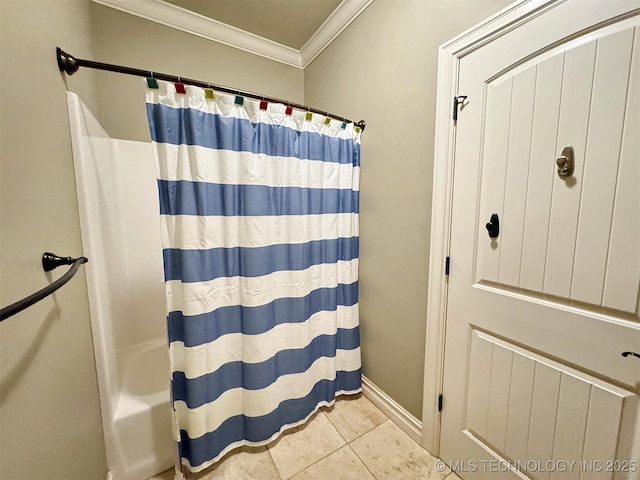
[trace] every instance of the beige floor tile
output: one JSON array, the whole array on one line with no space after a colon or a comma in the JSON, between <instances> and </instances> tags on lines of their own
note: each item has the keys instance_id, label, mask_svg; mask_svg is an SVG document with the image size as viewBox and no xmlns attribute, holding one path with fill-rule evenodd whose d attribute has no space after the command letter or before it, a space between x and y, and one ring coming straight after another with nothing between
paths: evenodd
<instances>
[{"instance_id":1,"label":"beige floor tile","mask_svg":"<svg viewBox=\"0 0 640 480\"><path fill-rule=\"evenodd\" d=\"M437 471L435 465L437 459L424 450L391 421L387 421L354 441L350 445L366 466L373 474L377 480L442 480L450 473L449 469L442 473Z\"/></svg>"},{"instance_id":2,"label":"beige floor tile","mask_svg":"<svg viewBox=\"0 0 640 480\"><path fill-rule=\"evenodd\" d=\"M453 472L451 472L447 478L446 476L446 480L463 480Z\"/></svg>"},{"instance_id":3,"label":"beige floor tile","mask_svg":"<svg viewBox=\"0 0 640 480\"><path fill-rule=\"evenodd\" d=\"M174 469L172 468L155 476L148 479L149 480L174 480Z\"/></svg>"},{"instance_id":4,"label":"beige floor tile","mask_svg":"<svg viewBox=\"0 0 640 480\"><path fill-rule=\"evenodd\" d=\"M326 413L327 417L345 439L348 443L360 436L388 420L388 418L372 403L362 395L355 396L357 397L347 396L341 397Z\"/></svg>"},{"instance_id":5,"label":"beige floor tile","mask_svg":"<svg viewBox=\"0 0 640 480\"><path fill-rule=\"evenodd\" d=\"M314 464L308 468L292 477L290 480L376 480L348 445L345 446Z\"/></svg>"},{"instance_id":6,"label":"beige floor tile","mask_svg":"<svg viewBox=\"0 0 640 480\"><path fill-rule=\"evenodd\" d=\"M216 465L196 474L189 474L188 480L280 480L277 470L268 451L267 447L243 447L229 453L219 462Z\"/></svg>"},{"instance_id":7,"label":"beige floor tile","mask_svg":"<svg viewBox=\"0 0 640 480\"><path fill-rule=\"evenodd\" d=\"M296 428L290 433L283 436L273 444L269 445L269 451L282 479L287 479L343 446L346 442L321 411L313 419L304 426Z\"/></svg>"}]
</instances>

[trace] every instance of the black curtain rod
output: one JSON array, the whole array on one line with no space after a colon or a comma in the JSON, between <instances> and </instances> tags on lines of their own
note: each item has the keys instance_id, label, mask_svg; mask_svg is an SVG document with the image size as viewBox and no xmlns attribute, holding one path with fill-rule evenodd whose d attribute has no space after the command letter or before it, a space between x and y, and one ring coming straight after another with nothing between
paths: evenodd
<instances>
[{"instance_id":1,"label":"black curtain rod","mask_svg":"<svg viewBox=\"0 0 640 480\"><path fill-rule=\"evenodd\" d=\"M56 56L59 69L69 75L74 74L80 67L84 67L143 77L150 77L171 82L176 82L206 88L210 88L227 93L260 100L265 100L269 102L285 104L295 108L323 115L335 119L354 124L364 130L365 128L365 121L361 120L357 122L323 111L307 106L276 98L245 91L238 90L197 80L139 69L75 58L58 47L56 49Z\"/></svg>"},{"instance_id":2,"label":"black curtain rod","mask_svg":"<svg viewBox=\"0 0 640 480\"><path fill-rule=\"evenodd\" d=\"M47 286L36 292L4 308L0 309L0 322L14 315L45 298L67 283L76 273L81 265L88 262L87 257L80 257L76 258L68 257L61 257L49 252L45 252L41 260L44 271L48 272L62 265L71 265L70 269L62 276Z\"/></svg>"}]
</instances>

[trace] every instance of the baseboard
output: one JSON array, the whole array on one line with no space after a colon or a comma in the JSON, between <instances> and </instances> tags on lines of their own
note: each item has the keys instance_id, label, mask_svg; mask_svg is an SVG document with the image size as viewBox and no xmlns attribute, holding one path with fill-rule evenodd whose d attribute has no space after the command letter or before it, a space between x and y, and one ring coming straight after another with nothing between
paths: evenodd
<instances>
[{"instance_id":1,"label":"baseboard","mask_svg":"<svg viewBox=\"0 0 640 480\"><path fill-rule=\"evenodd\" d=\"M401 429L420 445L422 445L422 423L391 398L383 391L364 376L362 376L362 394L375 405L384 413Z\"/></svg>"}]
</instances>

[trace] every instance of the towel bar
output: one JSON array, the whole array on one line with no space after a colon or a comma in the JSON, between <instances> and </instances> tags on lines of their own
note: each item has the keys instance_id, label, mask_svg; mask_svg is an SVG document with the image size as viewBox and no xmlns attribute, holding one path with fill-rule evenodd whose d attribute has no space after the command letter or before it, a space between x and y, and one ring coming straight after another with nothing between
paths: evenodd
<instances>
[{"instance_id":1,"label":"towel bar","mask_svg":"<svg viewBox=\"0 0 640 480\"><path fill-rule=\"evenodd\" d=\"M49 271L61 265L71 265L68 271L61 277L42 289L0 310L0 322L16 314L48 296L57 290L65 284L75 275L81 264L87 263L88 259L85 257L71 258L73 257L61 257L45 251L42 258L42 263L44 271Z\"/></svg>"}]
</instances>

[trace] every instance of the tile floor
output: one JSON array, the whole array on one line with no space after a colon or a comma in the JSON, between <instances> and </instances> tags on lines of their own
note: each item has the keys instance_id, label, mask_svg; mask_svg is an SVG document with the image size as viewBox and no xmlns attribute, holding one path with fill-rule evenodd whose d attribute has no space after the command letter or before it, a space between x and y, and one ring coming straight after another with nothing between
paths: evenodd
<instances>
[{"instance_id":1,"label":"tile floor","mask_svg":"<svg viewBox=\"0 0 640 480\"><path fill-rule=\"evenodd\" d=\"M436 468L436 459L418 445L368 400L362 394L355 397L342 397L331 408L323 408L305 425L292 430L268 446L256 448L243 448L230 453L219 463L203 472L189 476L189 480L440 480L460 480L450 469L439 473ZM148 480L174 480L172 470Z\"/></svg>"}]
</instances>

